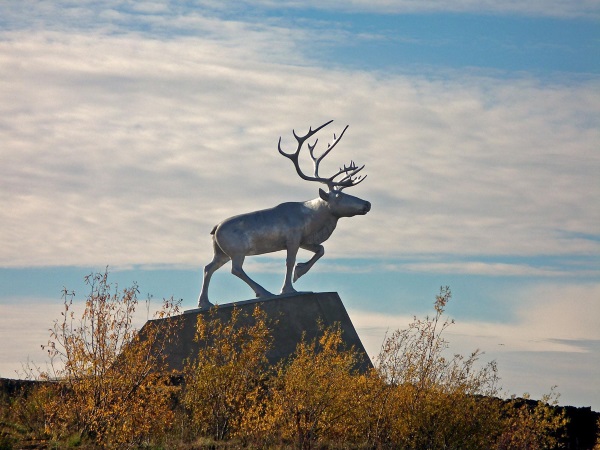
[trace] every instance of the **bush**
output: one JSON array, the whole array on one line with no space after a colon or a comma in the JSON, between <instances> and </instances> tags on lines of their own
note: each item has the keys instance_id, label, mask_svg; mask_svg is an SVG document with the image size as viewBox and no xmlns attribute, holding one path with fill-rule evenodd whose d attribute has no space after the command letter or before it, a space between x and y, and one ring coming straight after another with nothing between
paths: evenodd
<instances>
[{"instance_id":1,"label":"bush","mask_svg":"<svg viewBox=\"0 0 600 450\"><path fill-rule=\"evenodd\" d=\"M386 338L376 361L378 375L390 387L384 391L378 407L376 420L385 426L379 426L378 444L388 443L401 448L481 448L489 444L490 438L499 432L499 415L496 406L483 398L497 395L498 376L495 362L486 363L482 368L475 367L482 353L477 349L467 357L458 354L448 355L447 351L449 346L444 336L445 331L455 322L444 317L445 308L452 295L448 288L442 288L434 303L435 315L424 319L414 319L407 329L396 331Z\"/></svg>"},{"instance_id":2,"label":"bush","mask_svg":"<svg viewBox=\"0 0 600 450\"><path fill-rule=\"evenodd\" d=\"M173 333L159 334L156 327L148 326L144 339L140 338L132 323L138 300L138 290L135 284L119 293L117 288L113 289L108 281L108 272L86 276L86 283L90 289L81 318L77 319L73 310L74 292L63 291L64 309L62 319L54 322L46 349L50 358L49 369L38 373L37 378L46 382L37 387L28 403L44 422L44 431L55 439L70 439L76 435L105 447L120 447L126 444L140 444L160 437L170 425L173 418L171 400L177 389L171 385L169 374L164 371L164 349L168 339L174 338ZM178 302L164 301L159 317L171 316L179 311Z\"/></svg>"},{"instance_id":3,"label":"bush","mask_svg":"<svg viewBox=\"0 0 600 450\"><path fill-rule=\"evenodd\" d=\"M497 441L496 449L501 450L536 450L561 448L560 439L563 435L567 422L565 410L557 411L554 407L557 403L558 396L552 392L543 397L540 401L532 402L527 394L521 399L515 398L505 405L505 415L502 432Z\"/></svg>"},{"instance_id":4,"label":"bush","mask_svg":"<svg viewBox=\"0 0 600 450\"><path fill-rule=\"evenodd\" d=\"M352 349L346 349L343 343L342 332L339 326L323 329L322 337L309 342L303 341L298 344L295 353L287 364L281 364L276 375L269 384L269 393L261 415L263 430L271 441L293 443L299 448L311 448L316 444L342 443L355 440L355 414L368 393L361 384L362 376L356 371L357 363L357 353Z\"/></svg>"},{"instance_id":5,"label":"bush","mask_svg":"<svg viewBox=\"0 0 600 450\"><path fill-rule=\"evenodd\" d=\"M364 373L358 371L358 355L354 348L346 348L340 326L322 327L320 337L299 342L293 355L273 368L266 357L273 344L270 321L258 306L249 317L235 307L226 321L215 306L206 317L199 314L195 338L199 344L198 353L185 363L182 388L173 385L165 364L165 346L177 331L174 326L182 321L164 321L160 329L149 321L141 338L131 322L137 303L137 285L119 292L110 286L106 272L86 278L90 290L82 316L76 320L73 308L73 294L65 291L62 319L54 323L47 348L50 358L49 370L37 374L42 383L2 402L0 442L4 447L19 446L28 438L54 439L57 446L88 446L120 448L164 445L180 448L192 447L313 448L359 448L535 450L559 447L559 439L566 423L565 413L552 406L558 397L552 393L536 403L525 399L499 400L497 367L494 362L480 363L482 353L476 350L467 356L451 353L444 334L454 322L445 317L445 308L451 297L449 288L442 288L434 303L435 315L415 320L405 329L396 331L385 338L374 368ZM159 315L166 317L178 312L178 304L166 300ZM6 433L7 425L19 427L19 433Z\"/></svg>"},{"instance_id":6,"label":"bush","mask_svg":"<svg viewBox=\"0 0 600 450\"><path fill-rule=\"evenodd\" d=\"M191 425L195 433L205 436L209 436L218 441L238 435L250 410L260 404L265 393L265 385L270 370L266 355L273 342L266 314L257 307L252 314L253 324L244 326L239 323L245 319L238 308L233 309L230 320L225 322L217 318L218 306L211 308L209 320L205 320L202 315L198 316L196 339L200 344L200 349L195 358L188 361L184 370L185 386L182 399Z\"/></svg>"},{"instance_id":7,"label":"bush","mask_svg":"<svg viewBox=\"0 0 600 450\"><path fill-rule=\"evenodd\" d=\"M406 330L398 330L385 339L374 369L366 373L357 372L357 352L344 347L340 326L324 328L319 339L300 342L291 358L279 364L275 371L269 371L265 356L270 344L269 332L264 315L255 309L255 324L245 328L239 326L239 312L235 311L229 323L222 323L212 311L210 320L198 319L198 339L204 342L197 359L186 372L186 392L184 399L197 433L216 441L236 437L239 445L267 448L279 447L314 448L496 449L506 450L554 448L565 421L547 402L549 397L532 407L498 399L498 376L495 361L480 365L481 352L477 350L466 356L449 353L445 332L454 322L444 317L445 307L451 296L449 288L443 288L434 303L435 316L414 320Z\"/></svg>"}]
</instances>

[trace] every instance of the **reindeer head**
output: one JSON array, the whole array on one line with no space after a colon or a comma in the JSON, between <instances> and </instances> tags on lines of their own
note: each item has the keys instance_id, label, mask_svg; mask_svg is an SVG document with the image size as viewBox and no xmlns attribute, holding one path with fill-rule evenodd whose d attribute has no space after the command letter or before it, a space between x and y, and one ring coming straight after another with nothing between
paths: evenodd
<instances>
[{"instance_id":1,"label":"reindeer head","mask_svg":"<svg viewBox=\"0 0 600 450\"><path fill-rule=\"evenodd\" d=\"M342 192L338 190L333 190L329 192L326 192L319 188L319 197L326 202L328 206L328 208L335 217L351 217L357 215L365 215L371 210L371 203L359 198Z\"/></svg>"}]
</instances>

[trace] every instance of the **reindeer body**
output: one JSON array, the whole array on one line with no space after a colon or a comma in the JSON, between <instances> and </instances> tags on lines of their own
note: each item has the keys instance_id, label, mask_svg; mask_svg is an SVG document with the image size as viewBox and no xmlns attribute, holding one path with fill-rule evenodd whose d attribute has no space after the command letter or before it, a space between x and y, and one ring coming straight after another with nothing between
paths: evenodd
<instances>
[{"instance_id":1,"label":"reindeer body","mask_svg":"<svg viewBox=\"0 0 600 450\"><path fill-rule=\"evenodd\" d=\"M319 198L304 202L287 202L272 208L240 215L227 219L216 226L214 230L214 238L217 244L226 254L231 255L241 252L248 256L268 253L287 249L289 245L320 244L326 240L332 233L336 226L338 218L331 214L325 202Z\"/></svg>"},{"instance_id":2,"label":"reindeer body","mask_svg":"<svg viewBox=\"0 0 600 450\"><path fill-rule=\"evenodd\" d=\"M341 192L343 188L355 185L360 178L352 178L361 169L351 164L349 168L340 169L339 173L328 179L308 177L301 172L297 162L297 155L305 139L311 136L328 123L300 138L294 134L299 143L296 154L285 154L279 146L279 152L291 159L296 158L295 166L302 178L326 183L330 189L328 193L319 188L319 197L305 202L287 202L272 208L243 214L226 219L212 229L214 257L212 261L205 266L202 289L198 301L199 308L213 306L208 299L208 286L213 273L231 259L232 263L231 272L247 283L254 291L257 297L269 296L273 295L251 279L242 268L245 256L264 254L282 250L287 250L285 280L281 290L282 294L296 292L292 285L298 278L305 274L324 253L322 243L330 237L336 227L339 218L365 214L372 208L369 202ZM314 252L313 256L308 262L295 264L297 252L301 248ZM335 143L319 158L312 158L315 163L315 177L318 172L318 163L333 147ZM347 176L342 180L334 183L333 179L341 173ZM311 156L316 142L310 147Z\"/></svg>"}]
</instances>

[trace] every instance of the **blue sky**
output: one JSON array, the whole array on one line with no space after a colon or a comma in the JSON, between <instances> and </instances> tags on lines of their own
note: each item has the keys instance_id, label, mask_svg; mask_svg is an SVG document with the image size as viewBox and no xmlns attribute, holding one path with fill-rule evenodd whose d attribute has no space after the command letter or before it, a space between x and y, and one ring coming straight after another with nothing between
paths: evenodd
<instances>
[{"instance_id":1,"label":"blue sky","mask_svg":"<svg viewBox=\"0 0 600 450\"><path fill-rule=\"evenodd\" d=\"M320 143L350 125L343 140L322 164L331 171L352 159L366 166L367 180L351 192L374 204L369 215L342 220L326 245L326 254L298 284L298 289L339 292L369 353L375 354L387 329L404 328L414 315L428 314L440 286L450 285L454 295L447 311L457 322L450 334L451 348L465 353L478 348L497 361L506 395L528 392L538 398L557 384L561 403L600 409L600 209L597 205L600 192L600 4L596 1L337 1L135 1L11 1L0 4L0 278L0 338L16 344L0 349L0 376L12 376L25 360L44 361L39 345L46 342L51 321L60 314L60 292L64 285L84 298L83 276L109 266L113 280L123 286L138 282L142 296L182 298L185 308L195 307L202 266L211 259L210 228L225 217L282 203L316 197L318 187L297 178L291 164L277 153L277 139L291 146L293 128L299 132L335 119L321 134ZM246 259L247 272L272 291L281 287L285 259L283 254ZM219 303L251 297L249 288L223 269L212 280L210 297Z\"/></svg>"}]
</instances>

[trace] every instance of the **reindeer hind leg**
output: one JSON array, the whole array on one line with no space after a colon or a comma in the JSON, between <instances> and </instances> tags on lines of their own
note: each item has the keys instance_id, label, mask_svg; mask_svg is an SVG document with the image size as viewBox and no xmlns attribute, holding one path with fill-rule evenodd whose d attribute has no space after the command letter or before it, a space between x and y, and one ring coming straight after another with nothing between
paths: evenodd
<instances>
[{"instance_id":1,"label":"reindeer hind leg","mask_svg":"<svg viewBox=\"0 0 600 450\"><path fill-rule=\"evenodd\" d=\"M232 255L232 266L231 273L241 279L248 284L255 293L257 297L267 297L274 295L268 291L261 286L250 278L244 271L242 267L245 257L243 254Z\"/></svg>"},{"instance_id":2,"label":"reindeer hind leg","mask_svg":"<svg viewBox=\"0 0 600 450\"><path fill-rule=\"evenodd\" d=\"M208 264L204 268L202 289L198 301L198 307L203 308L207 308L214 305L208 300L208 288L212 274L231 259L219 246L213 235L213 247L214 251L213 260Z\"/></svg>"}]
</instances>

